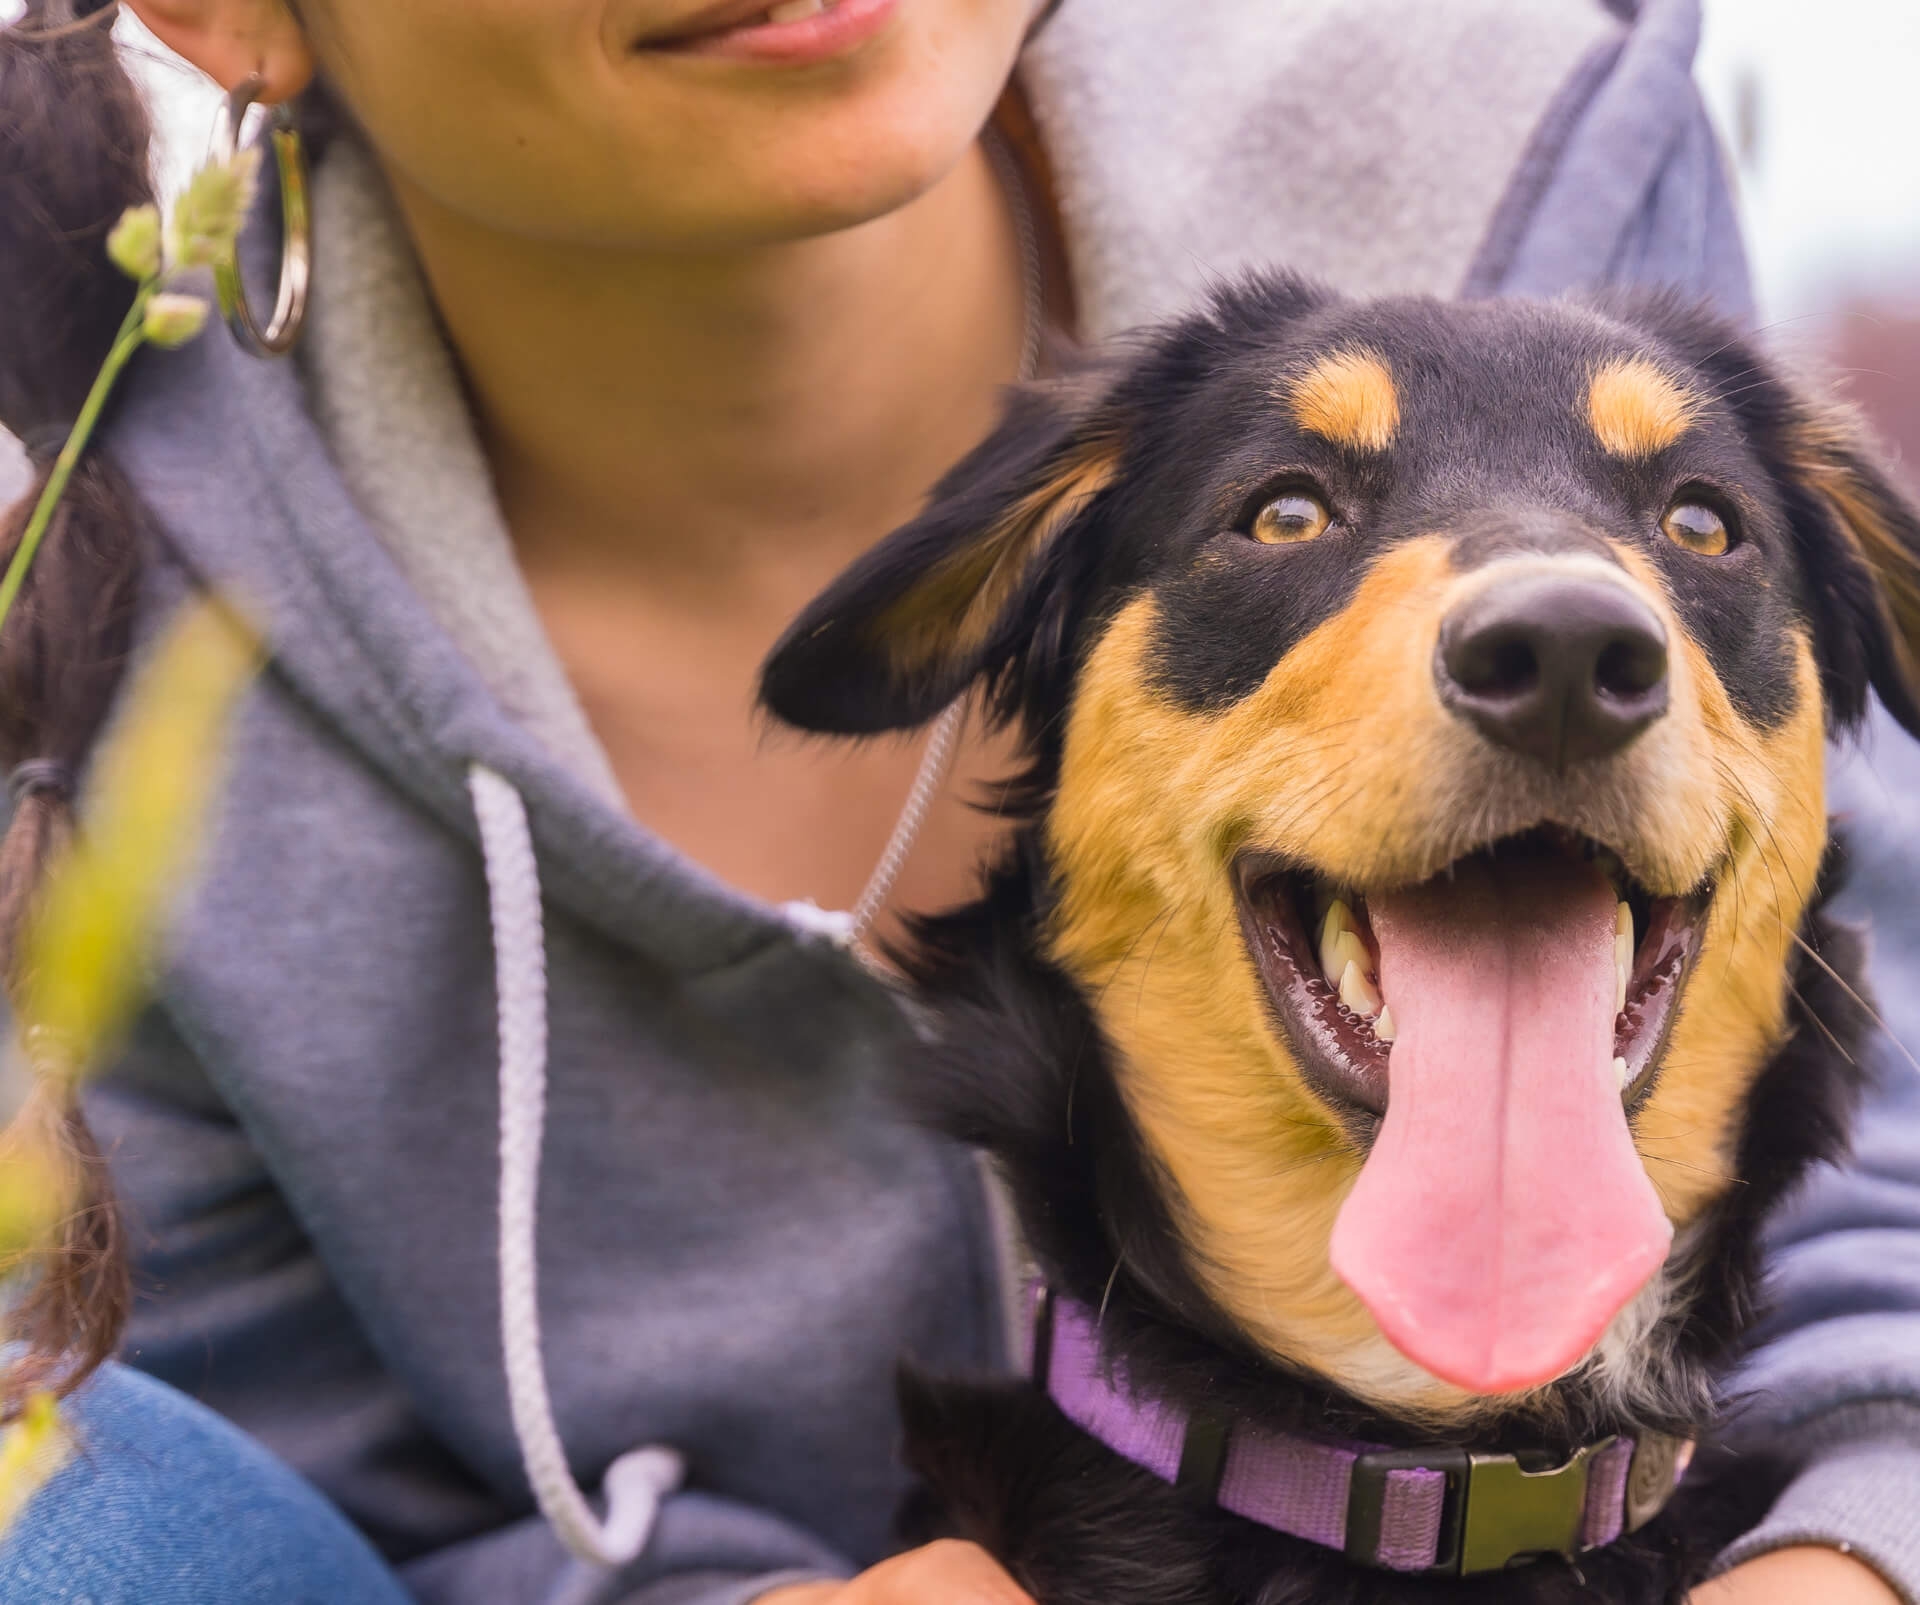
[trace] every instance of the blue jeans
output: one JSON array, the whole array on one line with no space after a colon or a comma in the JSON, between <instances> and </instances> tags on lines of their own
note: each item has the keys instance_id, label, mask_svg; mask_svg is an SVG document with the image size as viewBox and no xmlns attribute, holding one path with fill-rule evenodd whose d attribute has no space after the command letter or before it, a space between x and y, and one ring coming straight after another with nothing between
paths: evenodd
<instances>
[{"instance_id":1,"label":"blue jeans","mask_svg":"<svg viewBox=\"0 0 1920 1605\"><path fill-rule=\"evenodd\" d=\"M410 1605L397 1578L365 1540L324 1497L263 1447L210 1411L150 1377L111 1365L74 1396L65 1408L79 1448L73 1459L39 1491L0 1545L0 1605Z\"/></svg>"}]
</instances>

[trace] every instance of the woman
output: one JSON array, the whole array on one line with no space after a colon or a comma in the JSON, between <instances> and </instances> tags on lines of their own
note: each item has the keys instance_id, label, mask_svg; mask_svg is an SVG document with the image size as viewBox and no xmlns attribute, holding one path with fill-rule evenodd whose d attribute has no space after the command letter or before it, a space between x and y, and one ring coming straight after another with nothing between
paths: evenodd
<instances>
[{"instance_id":1,"label":"woman","mask_svg":"<svg viewBox=\"0 0 1920 1605\"><path fill-rule=\"evenodd\" d=\"M137 553L140 633L196 586L245 597L275 652L239 723L217 836L171 944L164 994L86 1110L130 1222L142 1290L122 1351L148 1378L111 1366L74 1403L92 1452L46 1488L0 1553L0 1598L861 1603L1022 1597L977 1550L946 1544L878 1563L897 1496L887 1371L903 1348L938 1366L1003 1363L1005 1270L990 1200L968 1162L890 1118L877 1080L916 1051L891 999L834 938L865 887L921 760L896 748L826 751L767 738L750 711L753 668L785 619L982 434L1045 321L1096 338L1178 305L1217 272L1279 259L1358 289L1551 290L1601 278L1667 282L1744 307L1743 270L1714 150L1686 75L1696 23L1688 0L1654 0L1630 28L1595 3L1218 0L1177 10L1082 0L1045 19L1040 0L412 0L129 0L147 25L224 86L345 116L317 154L314 300L298 363L258 363L216 337L140 364L106 438L84 539L47 550L36 585L54 596L66 561L122 584ZM1803 1501L1750 1539L1721 1599L1891 1598L1848 1542L1895 1576L1902 1529L1840 1514L1863 1481L1920 1477L1920 1447L1886 1402L1851 1389L1843 1360L1821 1379ZM125 95L84 26L55 48L10 36L5 102L32 160L119 171L99 145ZM960 800L997 770L991 743L970 742L892 891L890 910L955 898L994 827ZM36 703L8 760L78 760L93 723ZM31 442L61 422L53 403L42 399L3 420ZM80 651L47 607L34 641L49 663ZM15 830L40 829L62 798L27 784ZM544 1143L525 1079L551 1045ZM66 362L97 333L36 322ZM571 1476L608 1487L612 1519L582 1505ZM15 696L76 682L15 672Z\"/></svg>"}]
</instances>

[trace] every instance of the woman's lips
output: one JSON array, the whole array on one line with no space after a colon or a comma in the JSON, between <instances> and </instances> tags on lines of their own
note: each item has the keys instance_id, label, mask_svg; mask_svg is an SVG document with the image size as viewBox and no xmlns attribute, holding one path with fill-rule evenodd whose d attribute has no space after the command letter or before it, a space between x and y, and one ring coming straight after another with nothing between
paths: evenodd
<instances>
[{"instance_id":1,"label":"woman's lips","mask_svg":"<svg viewBox=\"0 0 1920 1605\"><path fill-rule=\"evenodd\" d=\"M638 49L787 65L820 63L851 52L882 30L898 8L902 0L776 0L745 13L729 7L736 19L641 43Z\"/></svg>"}]
</instances>

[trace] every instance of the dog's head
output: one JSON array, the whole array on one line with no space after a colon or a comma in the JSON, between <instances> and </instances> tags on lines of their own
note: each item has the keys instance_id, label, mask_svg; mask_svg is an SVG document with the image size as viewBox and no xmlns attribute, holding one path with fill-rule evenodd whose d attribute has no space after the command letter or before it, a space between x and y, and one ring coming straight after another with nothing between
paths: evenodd
<instances>
[{"instance_id":1,"label":"dog's head","mask_svg":"<svg viewBox=\"0 0 1920 1605\"><path fill-rule=\"evenodd\" d=\"M1093 1010L1198 1281L1256 1345L1388 1407L1443 1413L1549 1382L1643 1315L1672 1242L1726 1190L1746 1092L1785 1034L1789 960L1826 845L1822 755L1829 730L1858 721L1871 688L1909 729L1920 729L1920 521L1865 456L1846 418L1812 403L1724 327L1672 304L1350 303L1281 278L1231 291L1103 370L1016 395L1001 429L940 485L923 516L876 548L806 612L768 662L765 699L789 723L850 734L916 726L972 687L1025 727L1047 874L1042 946Z\"/></svg>"}]
</instances>

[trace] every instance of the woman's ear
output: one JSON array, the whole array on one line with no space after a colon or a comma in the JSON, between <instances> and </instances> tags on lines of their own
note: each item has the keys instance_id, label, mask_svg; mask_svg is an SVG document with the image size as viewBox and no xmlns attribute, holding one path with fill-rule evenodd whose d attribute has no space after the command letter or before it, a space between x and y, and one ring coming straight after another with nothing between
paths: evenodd
<instances>
[{"instance_id":1,"label":"woman's ear","mask_svg":"<svg viewBox=\"0 0 1920 1605\"><path fill-rule=\"evenodd\" d=\"M835 734L868 734L923 725L977 680L1002 674L1043 624L1050 579L1061 571L1063 550L1092 527L1104 495L1118 475L1123 442L1116 424L1101 414L1099 385L1082 380L1013 391L998 428L937 485L923 513L865 554L804 611L776 645L762 669L760 700L778 719L801 728Z\"/></svg>"},{"instance_id":2,"label":"woman's ear","mask_svg":"<svg viewBox=\"0 0 1920 1605\"><path fill-rule=\"evenodd\" d=\"M296 97L312 80L316 64L307 37L285 0L124 0L153 35L163 44L201 70L224 89L231 90L253 73L264 81L261 102L276 103Z\"/></svg>"}]
</instances>

